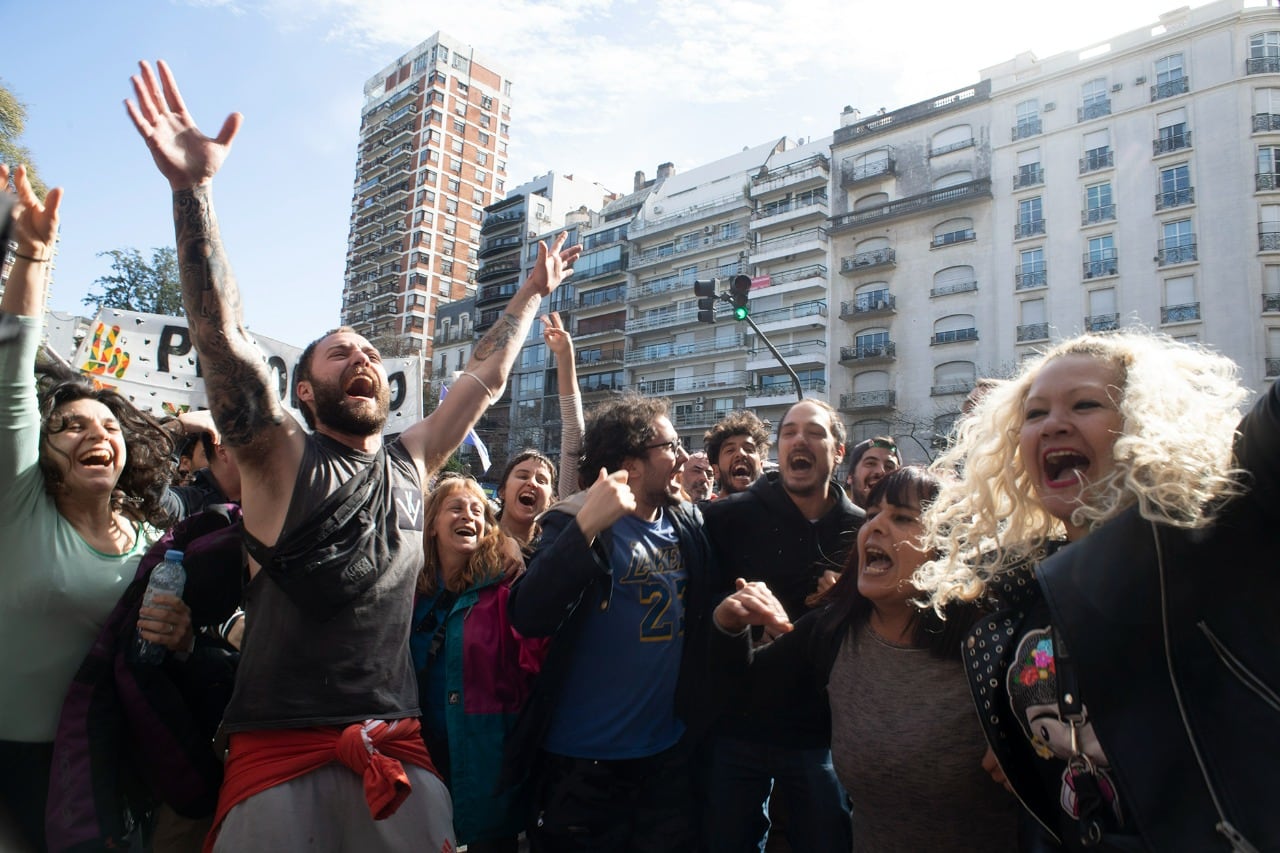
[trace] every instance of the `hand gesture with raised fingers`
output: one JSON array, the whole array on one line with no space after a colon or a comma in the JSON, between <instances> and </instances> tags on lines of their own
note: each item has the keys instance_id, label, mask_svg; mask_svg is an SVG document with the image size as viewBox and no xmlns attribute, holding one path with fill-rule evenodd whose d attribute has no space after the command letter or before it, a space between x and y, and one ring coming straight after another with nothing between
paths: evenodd
<instances>
[{"instance_id":1,"label":"hand gesture with raised fingers","mask_svg":"<svg viewBox=\"0 0 1280 853\"><path fill-rule=\"evenodd\" d=\"M539 241L537 260L526 282L532 285L540 295L547 296L565 279L574 273L572 267L581 253L582 247L578 244L565 248L564 244L567 238L567 232L560 232L550 249L544 241Z\"/></svg>"},{"instance_id":2,"label":"hand gesture with raised fingers","mask_svg":"<svg viewBox=\"0 0 1280 853\"><path fill-rule=\"evenodd\" d=\"M18 243L18 253L47 260L57 237L59 219L58 212L63 192L61 188L54 188L48 192L43 203L38 199L29 181L25 165L17 165L12 174L17 201L12 213L13 225L13 239ZM8 166L0 163L0 192L8 185L11 173Z\"/></svg>"},{"instance_id":3,"label":"hand gesture with raised fingers","mask_svg":"<svg viewBox=\"0 0 1280 853\"><path fill-rule=\"evenodd\" d=\"M188 112L173 75L167 64L162 60L157 62L158 76L146 61L139 62L140 73L130 77L137 101L125 100L125 106L136 128L146 143L157 166L175 191L209 183L225 159L243 120L241 113L233 113L228 116L216 138L207 137L201 132Z\"/></svg>"}]
</instances>

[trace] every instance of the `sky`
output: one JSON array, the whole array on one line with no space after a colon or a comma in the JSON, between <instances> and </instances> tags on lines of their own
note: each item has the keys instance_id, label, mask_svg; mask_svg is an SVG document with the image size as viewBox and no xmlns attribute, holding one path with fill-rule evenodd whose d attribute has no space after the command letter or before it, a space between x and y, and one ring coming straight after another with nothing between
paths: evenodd
<instances>
[{"instance_id":1,"label":"sky","mask_svg":"<svg viewBox=\"0 0 1280 853\"><path fill-rule=\"evenodd\" d=\"M554 169L628 193L637 169L652 177L661 162L685 171L781 136L806 139L831 135L846 104L868 115L882 107L891 110L978 82L980 71L1028 51L1041 58L1094 45L1125 32L1154 25L1178 0L1076 0L1072 3L1027 3L1023 0L887 3L861 0L496 0L124 0L0 0L5 46L0 55L0 80L29 108L23 141L48 185L65 187L61 236L50 306L59 312L91 313L81 300L110 269L105 251L135 246L145 254L173 242L170 194L122 107L138 59L167 59L197 124L214 135L229 112L243 112L246 121L213 188L224 240L242 292L246 321L258 333L300 346L338 323L363 85L382 68L440 30L466 43L513 79L509 187Z\"/></svg>"}]
</instances>

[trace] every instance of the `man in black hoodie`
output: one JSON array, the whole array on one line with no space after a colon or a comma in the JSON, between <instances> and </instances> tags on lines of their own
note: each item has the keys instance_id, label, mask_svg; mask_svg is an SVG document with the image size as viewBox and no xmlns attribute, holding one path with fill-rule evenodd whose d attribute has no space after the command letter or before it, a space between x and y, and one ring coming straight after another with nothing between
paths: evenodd
<instances>
[{"instance_id":1,"label":"man in black hoodie","mask_svg":"<svg viewBox=\"0 0 1280 853\"><path fill-rule=\"evenodd\" d=\"M824 401L807 399L792 406L781 421L777 438L779 471L760 477L745 491L704 506L706 531L721 570L719 593L733 592L735 579L766 582L794 622L810 608L805 599L816 592L824 570L840 571L864 516L831 478L844 455L845 429L837 413ZM762 713L744 696L718 723L706 758L704 842L710 853L763 849L769 830L768 802L774 785L783 790L789 816L786 834L792 850L816 853L850 850L849 815L845 795L833 772L829 747L830 719L811 719L797 712Z\"/></svg>"}]
</instances>

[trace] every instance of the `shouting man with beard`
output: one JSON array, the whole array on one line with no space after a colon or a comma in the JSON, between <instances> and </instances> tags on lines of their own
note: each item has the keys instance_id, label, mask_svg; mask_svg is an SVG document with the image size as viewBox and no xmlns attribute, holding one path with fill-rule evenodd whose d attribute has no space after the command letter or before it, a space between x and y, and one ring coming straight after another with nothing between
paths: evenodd
<instances>
[{"instance_id":1,"label":"shouting man with beard","mask_svg":"<svg viewBox=\"0 0 1280 853\"><path fill-rule=\"evenodd\" d=\"M721 498L746 490L760 475L769 450L770 439L768 426L752 411L732 411L704 433L704 446L719 487L717 497Z\"/></svg>"},{"instance_id":2,"label":"shouting man with beard","mask_svg":"<svg viewBox=\"0 0 1280 853\"><path fill-rule=\"evenodd\" d=\"M831 479L844 454L845 428L837 413L823 400L807 399L791 406L778 429L778 471L763 475L742 492L704 506L705 527L721 571L715 592L719 596L733 592L740 581L767 583L793 623L810 609L806 600L816 593L825 571L839 571L865 515ZM846 797L833 771L829 747L830 719L806 716L798 706L764 711L745 696L716 724L706 752L703 842L709 853L763 849L769 832L770 790L780 793L787 811L786 835L791 850L847 853L852 843Z\"/></svg>"},{"instance_id":3,"label":"shouting man with beard","mask_svg":"<svg viewBox=\"0 0 1280 853\"><path fill-rule=\"evenodd\" d=\"M142 63L127 110L173 193L178 265L191 334L203 366L209 406L222 438L240 467L244 536L251 558L243 606L246 613L241 662L222 728L229 734L225 778L215 819L213 850L302 849L321 837L336 851L454 850L449 794L433 768L419 733L418 690L407 650L414 590L423 560L422 483L448 458L500 390L541 302L569 273L580 249L540 244L536 267L479 344L460 381L430 417L413 425L387 447L381 438L389 407L388 379L377 348L349 327L337 328L306 347L296 373L296 393L309 433L285 411L264 359L244 330L240 298L213 209L211 185L242 122L240 114L229 115L216 139L203 136L186 109L170 69Z\"/></svg>"},{"instance_id":4,"label":"shouting man with beard","mask_svg":"<svg viewBox=\"0 0 1280 853\"><path fill-rule=\"evenodd\" d=\"M554 505L543 518L543 539L525 574L513 585L509 607L512 626L524 637L555 636L509 753L515 778L532 771L536 819L529 831L532 850L692 850L697 838L688 755L705 727L707 635L713 565L697 506L680 501L680 469L688 458L669 419L667 401L629 394L597 406L589 415L583 441L582 472L597 472L591 487Z\"/></svg>"}]
</instances>

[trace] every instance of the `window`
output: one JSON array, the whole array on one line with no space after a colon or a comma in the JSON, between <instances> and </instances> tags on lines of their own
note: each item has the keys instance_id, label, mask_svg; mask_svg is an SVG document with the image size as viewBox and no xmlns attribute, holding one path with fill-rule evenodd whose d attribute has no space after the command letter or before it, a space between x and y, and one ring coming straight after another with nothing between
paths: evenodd
<instances>
[{"instance_id":1,"label":"window","mask_svg":"<svg viewBox=\"0 0 1280 853\"><path fill-rule=\"evenodd\" d=\"M1182 263L1197 260L1195 237L1190 219L1180 219L1161 224L1162 237L1159 246L1157 258L1159 265Z\"/></svg>"},{"instance_id":2,"label":"window","mask_svg":"<svg viewBox=\"0 0 1280 853\"><path fill-rule=\"evenodd\" d=\"M438 177L437 173L431 170L424 170L419 173L419 186L432 186L436 185L438 181Z\"/></svg>"},{"instance_id":3,"label":"window","mask_svg":"<svg viewBox=\"0 0 1280 853\"><path fill-rule=\"evenodd\" d=\"M445 198L445 209L447 213L456 216L458 207L458 202L452 198Z\"/></svg>"},{"instance_id":4,"label":"window","mask_svg":"<svg viewBox=\"0 0 1280 853\"><path fill-rule=\"evenodd\" d=\"M442 275L449 276L453 275L454 264L453 260L441 259L440 270Z\"/></svg>"},{"instance_id":5,"label":"window","mask_svg":"<svg viewBox=\"0 0 1280 853\"><path fill-rule=\"evenodd\" d=\"M464 143L462 139L455 138L450 141L450 147L452 152L459 155L462 155L464 151Z\"/></svg>"},{"instance_id":6,"label":"window","mask_svg":"<svg viewBox=\"0 0 1280 853\"><path fill-rule=\"evenodd\" d=\"M1015 274L1015 289L1020 290L1047 286L1047 271L1043 246L1019 251L1019 264Z\"/></svg>"},{"instance_id":7,"label":"window","mask_svg":"<svg viewBox=\"0 0 1280 853\"><path fill-rule=\"evenodd\" d=\"M976 371L974 363L970 361L952 361L937 365L934 369L931 395L936 396L966 393L972 389L975 383Z\"/></svg>"},{"instance_id":8,"label":"window","mask_svg":"<svg viewBox=\"0 0 1280 853\"><path fill-rule=\"evenodd\" d=\"M880 357L893 354L889 337L888 331L884 329L870 329L857 334L854 339L855 354L857 358L867 358Z\"/></svg>"},{"instance_id":9,"label":"window","mask_svg":"<svg viewBox=\"0 0 1280 853\"><path fill-rule=\"evenodd\" d=\"M1084 121L1108 115L1112 112L1106 78L1096 78L1089 81L1082 86L1082 105L1078 112L1078 121Z\"/></svg>"},{"instance_id":10,"label":"window","mask_svg":"<svg viewBox=\"0 0 1280 853\"><path fill-rule=\"evenodd\" d=\"M1085 192L1085 209L1082 216L1082 226L1115 219L1115 207L1112 196L1112 187L1110 181L1106 181L1087 186Z\"/></svg>"},{"instance_id":11,"label":"window","mask_svg":"<svg viewBox=\"0 0 1280 853\"><path fill-rule=\"evenodd\" d=\"M1109 129L1098 130L1084 135L1084 156L1080 161L1080 174L1114 166L1113 154L1109 142Z\"/></svg>"},{"instance_id":12,"label":"window","mask_svg":"<svg viewBox=\"0 0 1280 853\"><path fill-rule=\"evenodd\" d=\"M444 255L453 256L455 249L455 241L444 239L441 242L441 251Z\"/></svg>"},{"instance_id":13,"label":"window","mask_svg":"<svg viewBox=\"0 0 1280 853\"><path fill-rule=\"evenodd\" d=\"M942 176L934 180L931 188L935 190L943 189L968 183L973 180L973 176L972 172L966 171L955 171Z\"/></svg>"},{"instance_id":14,"label":"window","mask_svg":"<svg viewBox=\"0 0 1280 853\"><path fill-rule=\"evenodd\" d=\"M461 95L466 96L469 92L469 86L465 83L460 80L456 80L456 86L457 92Z\"/></svg>"},{"instance_id":15,"label":"window","mask_svg":"<svg viewBox=\"0 0 1280 853\"><path fill-rule=\"evenodd\" d=\"M477 166L487 166L489 155L485 152L481 151L476 153L476 162Z\"/></svg>"},{"instance_id":16,"label":"window","mask_svg":"<svg viewBox=\"0 0 1280 853\"><path fill-rule=\"evenodd\" d=\"M503 136L509 136L509 126L505 123L501 123L499 127L500 133Z\"/></svg>"},{"instance_id":17,"label":"window","mask_svg":"<svg viewBox=\"0 0 1280 853\"><path fill-rule=\"evenodd\" d=\"M483 206L485 202L485 192L481 189L473 189L472 197L474 204Z\"/></svg>"},{"instance_id":18,"label":"window","mask_svg":"<svg viewBox=\"0 0 1280 853\"><path fill-rule=\"evenodd\" d=\"M1260 146L1257 150L1257 165L1256 186L1257 190L1274 190L1280 187L1280 146Z\"/></svg>"},{"instance_id":19,"label":"window","mask_svg":"<svg viewBox=\"0 0 1280 853\"><path fill-rule=\"evenodd\" d=\"M978 337L974 315L964 314L957 314L941 318L934 323L934 332L932 343L936 345L964 341L977 341Z\"/></svg>"},{"instance_id":20,"label":"window","mask_svg":"<svg viewBox=\"0 0 1280 853\"><path fill-rule=\"evenodd\" d=\"M935 273L933 286L930 292L931 297L942 296L955 293L970 292L978 289L973 267L968 265L958 265L941 270Z\"/></svg>"},{"instance_id":21,"label":"window","mask_svg":"<svg viewBox=\"0 0 1280 853\"><path fill-rule=\"evenodd\" d=\"M1043 216L1042 199L1038 196L1020 200L1018 204L1018 222L1015 228L1015 238L1022 238L1045 233L1045 222Z\"/></svg>"},{"instance_id":22,"label":"window","mask_svg":"<svg viewBox=\"0 0 1280 853\"><path fill-rule=\"evenodd\" d=\"M1087 250L1084 265L1084 278L1093 278L1118 274L1117 254L1115 248L1113 235L1108 234L1090 238L1087 242Z\"/></svg>"},{"instance_id":23,"label":"window","mask_svg":"<svg viewBox=\"0 0 1280 853\"><path fill-rule=\"evenodd\" d=\"M885 204L889 201L888 193L880 192L863 196L854 201L853 212L859 212L879 207Z\"/></svg>"},{"instance_id":24,"label":"window","mask_svg":"<svg viewBox=\"0 0 1280 853\"><path fill-rule=\"evenodd\" d=\"M1188 91L1188 81L1184 73L1183 62L1183 55L1179 53L1160 58L1155 64L1156 76L1156 83L1151 89L1151 100L1156 100L1182 93Z\"/></svg>"},{"instance_id":25,"label":"window","mask_svg":"<svg viewBox=\"0 0 1280 853\"><path fill-rule=\"evenodd\" d=\"M450 193L457 195L460 191L460 181L453 178L447 179L447 188Z\"/></svg>"},{"instance_id":26,"label":"window","mask_svg":"<svg viewBox=\"0 0 1280 853\"><path fill-rule=\"evenodd\" d=\"M424 144L438 144L441 140L441 135L439 131L433 130L427 130L425 134L424 133L425 140Z\"/></svg>"},{"instance_id":27,"label":"window","mask_svg":"<svg viewBox=\"0 0 1280 853\"><path fill-rule=\"evenodd\" d=\"M1035 298L1022 301L1019 307L1021 321L1017 329L1017 341L1020 343L1045 340L1049 337L1045 302L1044 298Z\"/></svg>"},{"instance_id":28,"label":"window","mask_svg":"<svg viewBox=\"0 0 1280 853\"><path fill-rule=\"evenodd\" d=\"M1157 119L1158 134L1153 153L1157 155L1186 148L1191 145L1191 134L1187 127L1186 109L1184 107L1158 114Z\"/></svg>"},{"instance_id":29,"label":"window","mask_svg":"<svg viewBox=\"0 0 1280 853\"><path fill-rule=\"evenodd\" d=\"M1088 295L1088 308L1089 314L1085 320L1086 330L1090 332L1108 331L1118 328L1118 316L1115 289L1109 287L1090 291Z\"/></svg>"},{"instance_id":30,"label":"window","mask_svg":"<svg viewBox=\"0 0 1280 853\"><path fill-rule=\"evenodd\" d=\"M480 145L484 146L488 146L490 139L490 135L487 133L482 131L478 133L478 141Z\"/></svg>"},{"instance_id":31,"label":"window","mask_svg":"<svg viewBox=\"0 0 1280 853\"><path fill-rule=\"evenodd\" d=\"M495 192L499 194L504 193L505 189L505 181L501 179L497 179L495 182Z\"/></svg>"},{"instance_id":32,"label":"window","mask_svg":"<svg viewBox=\"0 0 1280 853\"><path fill-rule=\"evenodd\" d=\"M1194 276L1179 276L1164 280L1164 303L1161 310L1161 323L1165 324L1196 321L1200 319L1200 305L1196 302Z\"/></svg>"},{"instance_id":33,"label":"window","mask_svg":"<svg viewBox=\"0 0 1280 853\"><path fill-rule=\"evenodd\" d=\"M946 221L935 227L931 247L939 247L955 243L968 241L976 239L972 219L965 217Z\"/></svg>"},{"instance_id":34,"label":"window","mask_svg":"<svg viewBox=\"0 0 1280 853\"><path fill-rule=\"evenodd\" d=\"M488 173L479 168L475 168L475 182L481 186L488 184Z\"/></svg>"},{"instance_id":35,"label":"window","mask_svg":"<svg viewBox=\"0 0 1280 853\"><path fill-rule=\"evenodd\" d=\"M492 121L490 116L482 113L479 118L479 123L482 128L489 129Z\"/></svg>"},{"instance_id":36,"label":"window","mask_svg":"<svg viewBox=\"0 0 1280 853\"><path fill-rule=\"evenodd\" d=\"M481 100L481 105L483 109L488 110L492 110L493 106L493 100L491 96L486 95L482 95Z\"/></svg>"},{"instance_id":37,"label":"window","mask_svg":"<svg viewBox=\"0 0 1280 853\"><path fill-rule=\"evenodd\" d=\"M1039 134L1041 130L1040 108L1038 99L1027 99L1015 105L1015 114L1016 122L1012 132L1012 139L1016 140Z\"/></svg>"},{"instance_id":38,"label":"window","mask_svg":"<svg viewBox=\"0 0 1280 853\"><path fill-rule=\"evenodd\" d=\"M953 126L935 134L932 140L930 148L930 156L936 156L964 148L970 147L974 145L973 131L968 124Z\"/></svg>"},{"instance_id":39,"label":"window","mask_svg":"<svg viewBox=\"0 0 1280 853\"><path fill-rule=\"evenodd\" d=\"M1037 185L1044 183L1044 174L1041 162L1040 148L1036 147L1017 152L1017 159L1018 171L1014 178L1014 189Z\"/></svg>"},{"instance_id":40,"label":"window","mask_svg":"<svg viewBox=\"0 0 1280 853\"><path fill-rule=\"evenodd\" d=\"M1280 32L1274 31L1253 34L1249 40L1249 57L1246 64L1246 70L1248 74L1280 72Z\"/></svg>"},{"instance_id":41,"label":"window","mask_svg":"<svg viewBox=\"0 0 1280 853\"><path fill-rule=\"evenodd\" d=\"M438 164L440 159L440 154L438 150L434 149L427 149L424 154L424 160L429 163L434 164Z\"/></svg>"},{"instance_id":42,"label":"window","mask_svg":"<svg viewBox=\"0 0 1280 853\"><path fill-rule=\"evenodd\" d=\"M1180 206L1192 203L1194 199L1189 174L1189 166L1185 163L1160 170L1160 192L1157 197L1157 210Z\"/></svg>"}]
</instances>

